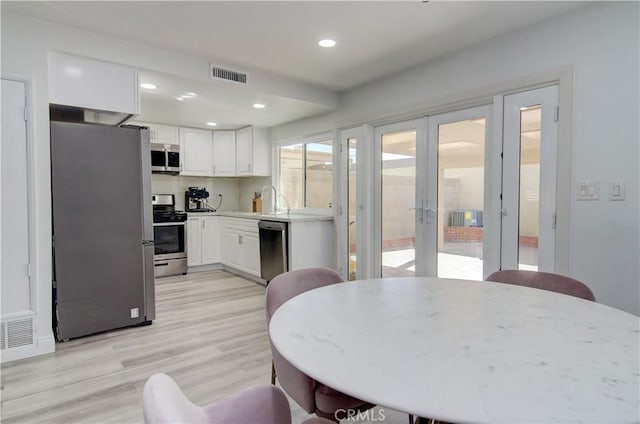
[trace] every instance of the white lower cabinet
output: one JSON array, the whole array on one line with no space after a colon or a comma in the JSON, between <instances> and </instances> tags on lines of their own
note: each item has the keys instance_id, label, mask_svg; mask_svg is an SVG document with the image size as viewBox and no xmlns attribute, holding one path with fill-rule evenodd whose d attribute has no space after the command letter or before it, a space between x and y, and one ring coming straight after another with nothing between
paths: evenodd
<instances>
[{"instance_id":1,"label":"white lower cabinet","mask_svg":"<svg viewBox=\"0 0 640 424\"><path fill-rule=\"evenodd\" d=\"M196 266L217 263L221 262L219 243L219 228L220 218L217 216L199 216L195 217L189 217L187 221L187 262L188 266Z\"/></svg>"},{"instance_id":2,"label":"white lower cabinet","mask_svg":"<svg viewBox=\"0 0 640 424\"><path fill-rule=\"evenodd\" d=\"M222 228L224 244L223 247L223 259L226 265L239 270L258 277L260 276L260 261L259 240L257 220L249 219L227 218L222 221Z\"/></svg>"}]
</instances>

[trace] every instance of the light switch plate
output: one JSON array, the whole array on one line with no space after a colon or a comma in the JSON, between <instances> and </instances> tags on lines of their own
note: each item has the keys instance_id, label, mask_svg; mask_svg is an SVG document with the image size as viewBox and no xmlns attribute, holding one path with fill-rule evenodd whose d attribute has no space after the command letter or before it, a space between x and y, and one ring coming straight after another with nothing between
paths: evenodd
<instances>
[{"instance_id":1,"label":"light switch plate","mask_svg":"<svg viewBox=\"0 0 640 424\"><path fill-rule=\"evenodd\" d=\"M624 181L619 180L617 181L608 181L608 185L609 199L611 201L620 201L625 200L625 186Z\"/></svg>"},{"instance_id":2,"label":"light switch plate","mask_svg":"<svg viewBox=\"0 0 640 424\"><path fill-rule=\"evenodd\" d=\"M596 181L583 181L577 183L577 200L599 200L600 196L600 183Z\"/></svg>"}]
</instances>

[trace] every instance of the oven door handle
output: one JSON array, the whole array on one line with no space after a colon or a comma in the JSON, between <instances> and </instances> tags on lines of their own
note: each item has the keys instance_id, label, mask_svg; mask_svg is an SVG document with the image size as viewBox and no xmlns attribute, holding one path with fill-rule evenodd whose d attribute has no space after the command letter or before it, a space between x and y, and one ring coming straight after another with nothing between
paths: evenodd
<instances>
[{"instance_id":1,"label":"oven door handle","mask_svg":"<svg viewBox=\"0 0 640 424\"><path fill-rule=\"evenodd\" d=\"M153 226L174 226L179 225L184 226L185 224L185 222L165 222L161 223L153 223Z\"/></svg>"}]
</instances>

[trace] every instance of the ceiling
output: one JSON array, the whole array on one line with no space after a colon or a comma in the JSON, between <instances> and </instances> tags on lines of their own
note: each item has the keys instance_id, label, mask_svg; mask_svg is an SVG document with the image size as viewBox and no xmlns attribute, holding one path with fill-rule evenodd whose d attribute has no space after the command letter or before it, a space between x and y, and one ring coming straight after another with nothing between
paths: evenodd
<instances>
[{"instance_id":1,"label":"ceiling","mask_svg":"<svg viewBox=\"0 0 640 424\"><path fill-rule=\"evenodd\" d=\"M103 2L99 1L21 2L1 1L2 12L13 12L146 45L174 50L242 71L246 69L261 71L335 92L341 92L440 56L567 11L585 3L572 1L563 2L407 1L293 1L283 2L261 1L143 1L135 2L123 1ZM159 94L143 93L142 106L152 112L144 113L156 120L164 116L194 116L196 108L211 108L193 121L199 122L206 116L230 127L239 124L273 125L328 111L326 106L298 100L280 98L278 109L263 110L258 116L245 101L251 101L255 93L241 93L231 88L205 94L206 86L188 88L189 82L167 76L167 80L156 84L186 91L204 90L198 101L175 103ZM330 49L318 47L317 41L325 37L335 38L337 46Z\"/></svg>"}]
</instances>

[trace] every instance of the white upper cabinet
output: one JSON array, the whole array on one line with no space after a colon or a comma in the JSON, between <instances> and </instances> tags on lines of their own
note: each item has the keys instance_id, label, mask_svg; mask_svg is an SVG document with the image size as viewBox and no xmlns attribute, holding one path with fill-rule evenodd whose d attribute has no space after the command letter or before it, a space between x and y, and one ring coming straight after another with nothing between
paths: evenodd
<instances>
[{"instance_id":1,"label":"white upper cabinet","mask_svg":"<svg viewBox=\"0 0 640 424\"><path fill-rule=\"evenodd\" d=\"M267 176L271 175L271 145L269 141L266 128L262 128L249 126L236 131L236 175L241 176Z\"/></svg>"},{"instance_id":2,"label":"white upper cabinet","mask_svg":"<svg viewBox=\"0 0 640 424\"><path fill-rule=\"evenodd\" d=\"M180 144L179 131L178 127L168 125L151 123L136 121L129 121L128 124L141 126L145 126L149 128L150 140L151 143L178 145Z\"/></svg>"},{"instance_id":3,"label":"white upper cabinet","mask_svg":"<svg viewBox=\"0 0 640 424\"><path fill-rule=\"evenodd\" d=\"M216 176L236 176L236 132L232 130L230 131L213 131L213 174Z\"/></svg>"},{"instance_id":4,"label":"white upper cabinet","mask_svg":"<svg viewBox=\"0 0 640 424\"><path fill-rule=\"evenodd\" d=\"M179 135L179 131L178 127L166 125L149 123L148 125L150 132L150 141L154 143L176 145L180 145Z\"/></svg>"},{"instance_id":5,"label":"white upper cabinet","mask_svg":"<svg viewBox=\"0 0 640 424\"><path fill-rule=\"evenodd\" d=\"M212 131L188 128L179 128L180 141L181 161L181 174L192 176L213 176L213 150L212 135Z\"/></svg>"},{"instance_id":6,"label":"white upper cabinet","mask_svg":"<svg viewBox=\"0 0 640 424\"><path fill-rule=\"evenodd\" d=\"M140 113L138 83L138 74L136 69L120 65L53 52L48 53L49 103L106 111L117 112L136 115Z\"/></svg>"}]
</instances>

